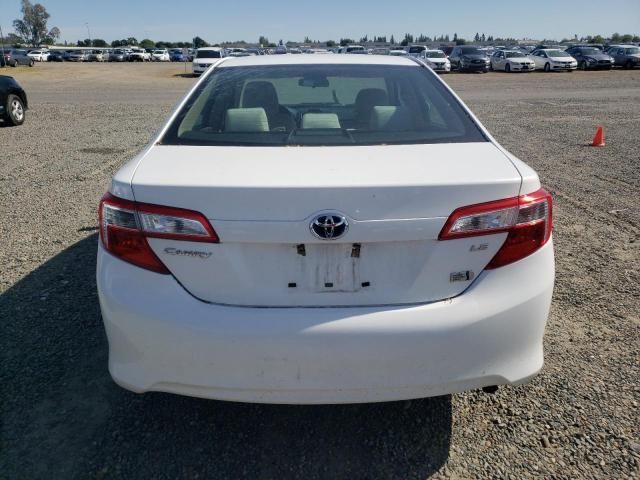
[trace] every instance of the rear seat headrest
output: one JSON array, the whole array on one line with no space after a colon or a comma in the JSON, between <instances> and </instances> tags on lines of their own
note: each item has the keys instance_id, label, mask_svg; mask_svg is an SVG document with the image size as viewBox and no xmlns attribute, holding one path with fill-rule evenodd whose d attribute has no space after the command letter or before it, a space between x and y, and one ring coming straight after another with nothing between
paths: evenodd
<instances>
[{"instance_id":1,"label":"rear seat headrest","mask_svg":"<svg viewBox=\"0 0 640 480\"><path fill-rule=\"evenodd\" d=\"M337 114L333 113L305 113L302 118L301 128L306 129L340 129L341 127Z\"/></svg>"},{"instance_id":2,"label":"rear seat headrest","mask_svg":"<svg viewBox=\"0 0 640 480\"><path fill-rule=\"evenodd\" d=\"M371 118L370 127L373 130L410 130L414 128L412 124L411 117L407 108L400 106L374 106L373 109Z\"/></svg>"},{"instance_id":3,"label":"rear seat headrest","mask_svg":"<svg viewBox=\"0 0 640 480\"><path fill-rule=\"evenodd\" d=\"M227 132L270 132L267 116L264 108L231 108L226 111L225 120L225 125L224 130Z\"/></svg>"}]
</instances>

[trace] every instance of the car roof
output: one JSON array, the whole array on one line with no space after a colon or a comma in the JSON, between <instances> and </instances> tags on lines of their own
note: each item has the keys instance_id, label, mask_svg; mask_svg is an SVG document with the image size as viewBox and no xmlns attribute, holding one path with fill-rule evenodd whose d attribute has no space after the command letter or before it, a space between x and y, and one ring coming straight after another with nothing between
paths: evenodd
<instances>
[{"instance_id":1,"label":"car roof","mask_svg":"<svg viewBox=\"0 0 640 480\"><path fill-rule=\"evenodd\" d=\"M420 66L415 62L408 58L402 57L371 55L288 55L268 56L236 57L227 57L219 67L245 66L278 65L304 65L327 64L369 65Z\"/></svg>"},{"instance_id":2,"label":"car roof","mask_svg":"<svg viewBox=\"0 0 640 480\"><path fill-rule=\"evenodd\" d=\"M203 47L196 50L201 51L219 51L224 50L220 47Z\"/></svg>"}]
</instances>

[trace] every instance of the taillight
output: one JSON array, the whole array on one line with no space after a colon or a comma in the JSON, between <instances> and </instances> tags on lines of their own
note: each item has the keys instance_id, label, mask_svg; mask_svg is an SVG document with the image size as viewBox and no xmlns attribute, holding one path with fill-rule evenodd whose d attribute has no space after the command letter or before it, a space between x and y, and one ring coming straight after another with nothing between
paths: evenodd
<instances>
[{"instance_id":1,"label":"taillight","mask_svg":"<svg viewBox=\"0 0 640 480\"><path fill-rule=\"evenodd\" d=\"M439 236L439 240L446 240L467 237L493 234L503 232L508 232L505 242L485 268L492 269L507 265L528 256L543 246L550 238L552 226L552 197L543 188L533 193L506 199L463 207L454 211L448 219Z\"/></svg>"},{"instance_id":2,"label":"taillight","mask_svg":"<svg viewBox=\"0 0 640 480\"><path fill-rule=\"evenodd\" d=\"M104 248L116 257L135 265L159 273L168 274L169 270L154 253L146 239L148 237L178 240L216 243L220 240L208 221L201 213L177 208L141 203L123 199L106 193L101 200L99 210L100 236Z\"/></svg>"}]
</instances>

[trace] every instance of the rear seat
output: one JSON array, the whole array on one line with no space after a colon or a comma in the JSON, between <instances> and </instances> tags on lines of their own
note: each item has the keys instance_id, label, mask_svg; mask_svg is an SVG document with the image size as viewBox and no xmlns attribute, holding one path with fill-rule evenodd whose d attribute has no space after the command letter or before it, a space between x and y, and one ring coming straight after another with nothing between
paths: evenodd
<instances>
[{"instance_id":1,"label":"rear seat","mask_svg":"<svg viewBox=\"0 0 640 480\"><path fill-rule=\"evenodd\" d=\"M234 108L226 110L224 129L225 132L270 132L269 123L264 108Z\"/></svg>"},{"instance_id":2,"label":"rear seat","mask_svg":"<svg viewBox=\"0 0 640 480\"><path fill-rule=\"evenodd\" d=\"M413 123L409 112L406 107L390 106L374 106L372 112L370 123L370 128L373 130L394 130L398 131L403 130L411 130L413 127Z\"/></svg>"},{"instance_id":3,"label":"rear seat","mask_svg":"<svg viewBox=\"0 0 640 480\"><path fill-rule=\"evenodd\" d=\"M337 114L333 113L305 113L302 118L301 128L306 129L340 129L341 127Z\"/></svg>"}]
</instances>

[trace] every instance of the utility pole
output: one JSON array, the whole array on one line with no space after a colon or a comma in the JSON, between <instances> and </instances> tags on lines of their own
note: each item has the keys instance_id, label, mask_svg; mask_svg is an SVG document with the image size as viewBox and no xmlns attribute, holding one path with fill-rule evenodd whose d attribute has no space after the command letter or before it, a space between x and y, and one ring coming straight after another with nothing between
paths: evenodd
<instances>
[{"instance_id":1,"label":"utility pole","mask_svg":"<svg viewBox=\"0 0 640 480\"><path fill-rule=\"evenodd\" d=\"M4 45L4 39L1 26L0 27L0 56L1 54L0 61L0 65L1 67L5 66Z\"/></svg>"},{"instance_id":2,"label":"utility pole","mask_svg":"<svg viewBox=\"0 0 640 480\"><path fill-rule=\"evenodd\" d=\"M87 46L91 47L92 46L91 35L88 22L85 22L85 25L87 29L89 40L89 45Z\"/></svg>"}]
</instances>

